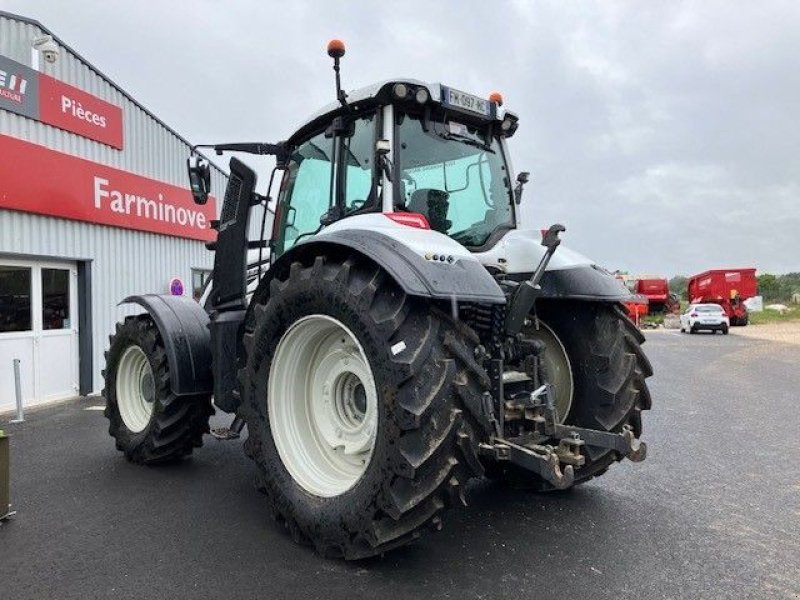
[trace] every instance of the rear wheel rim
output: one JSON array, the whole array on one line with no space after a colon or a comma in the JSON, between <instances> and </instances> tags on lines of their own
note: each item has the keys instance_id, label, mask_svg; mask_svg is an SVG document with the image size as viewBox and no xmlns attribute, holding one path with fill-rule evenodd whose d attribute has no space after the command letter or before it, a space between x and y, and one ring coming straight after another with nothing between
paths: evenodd
<instances>
[{"instance_id":1,"label":"rear wheel rim","mask_svg":"<svg viewBox=\"0 0 800 600\"><path fill-rule=\"evenodd\" d=\"M555 391L554 403L557 410L558 422L565 423L573 404L574 384L571 363L565 347L554 331L547 325L540 320L537 328L532 327L525 332L526 336L544 343L545 349L542 357L547 377L547 383L552 384Z\"/></svg>"},{"instance_id":2,"label":"rear wheel rim","mask_svg":"<svg viewBox=\"0 0 800 600\"><path fill-rule=\"evenodd\" d=\"M321 497L339 496L355 486L368 468L375 445L378 426L378 400L373 374L363 348L351 330L339 321L327 315L316 314L304 317L292 324L279 340L270 368L267 404L270 428L275 445L283 464L295 482L310 494Z\"/></svg>"},{"instance_id":3,"label":"rear wheel rim","mask_svg":"<svg viewBox=\"0 0 800 600\"><path fill-rule=\"evenodd\" d=\"M130 345L123 353L118 364L116 384L116 396L119 412L125 426L133 433L138 433L144 430L149 423L152 415L155 401L155 382L151 365L144 351L137 345Z\"/></svg>"}]
</instances>

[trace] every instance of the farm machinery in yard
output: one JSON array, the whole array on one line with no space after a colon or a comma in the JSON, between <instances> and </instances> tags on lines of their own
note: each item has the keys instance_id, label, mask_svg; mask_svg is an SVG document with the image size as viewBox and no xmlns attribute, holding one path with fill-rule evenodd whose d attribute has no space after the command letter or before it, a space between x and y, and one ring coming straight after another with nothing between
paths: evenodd
<instances>
[{"instance_id":1,"label":"farm machinery in yard","mask_svg":"<svg viewBox=\"0 0 800 600\"><path fill-rule=\"evenodd\" d=\"M714 269L689 277L687 285L687 293L690 303L694 304L705 303L712 303L720 305L729 318L731 326L744 326L748 324L749 317L745 301L757 295L757 281L755 268L738 268L736 269Z\"/></svg>"},{"instance_id":2,"label":"farm machinery in yard","mask_svg":"<svg viewBox=\"0 0 800 600\"><path fill-rule=\"evenodd\" d=\"M635 279L635 283L632 292L645 297L648 301L649 312L663 314L677 314L680 309L680 302L678 296L669 290L669 283L667 279L662 277L643 276Z\"/></svg>"},{"instance_id":3,"label":"farm machinery in yard","mask_svg":"<svg viewBox=\"0 0 800 600\"><path fill-rule=\"evenodd\" d=\"M629 290L592 262L560 245L560 224L542 233L520 228L518 214L527 173L513 179L506 142L517 131L518 119L495 93L488 100L442 85L399 78L346 94L339 84L339 62L345 47L335 40L327 47L336 71L337 100L280 143L217 144L214 150L273 155L276 160L266 197L255 192L256 173L233 156L220 220L211 223L217 234L211 289L204 306L182 296L140 295L125 299L145 310L119 323L107 353L104 394L110 433L128 460L149 465L182 458L202 444L214 406L235 416L223 437L234 437L246 427L245 453L255 462L256 486L264 492L271 512L296 540L312 544L321 554L356 559L383 553L441 527L444 509L465 502L465 484L473 477L488 476L542 491L564 489L586 482L624 458L643 461L642 414L652 403L645 380L653 371L641 348L643 337L622 311ZM195 202L205 203L209 190L208 163L194 156L188 169ZM276 206L271 234L249 239L251 209ZM269 255L255 270L246 258L255 248ZM271 195L276 180L281 181L275 200Z\"/></svg>"}]
</instances>

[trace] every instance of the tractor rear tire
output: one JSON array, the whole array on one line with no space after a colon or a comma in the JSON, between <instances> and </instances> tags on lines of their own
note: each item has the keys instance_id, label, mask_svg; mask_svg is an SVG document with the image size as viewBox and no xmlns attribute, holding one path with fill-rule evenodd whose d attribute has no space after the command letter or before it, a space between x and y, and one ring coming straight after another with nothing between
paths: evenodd
<instances>
[{"instance_id":1,"label":"tractor rear tire","mask_svg":"<svg viewBox=\"0 0 800 600\"><path fill-rule=\"evenodd\" d=\"M424 531L441 529L444 509L464 503L465 483L483 472L478 453L477 425L464 407L466 401L478 402L489 383L487 374L473 359L478 336L424 299L408 296L379 266L355 256L318 256L309 264L293 263L288 273L278 274L271 283L269 298L262 304L256 302L244 336L246 366L239 372L243 397L240 412L249 429L244 451L256 464L256 487L265 492L270 512L297 542L312 544L320 555L361 559L410 543ZM340 464L343 472L351 469L335 455L347 455L347 445L337 446L319 415L330 409L318 398L322 395L330 406L337 404L330 389L339 389L337 370L325 371L322 366L335 353L330 344L347 337L351 355L364 388L375 390L364 403L362 419L366 421L375 416L371 450L363 450L361 464L345 478L327 465ZM328 324L339 334L308 344ZM287 428L283 416L299 409L304 415ZM283 385L291 381L310 382L307 386ZM314 381L327 382L314 389Z\"/></svg>"},{"instance_id":2,"label":"tractor rear tire","mask_svg":"<svg viewBox=\"0 0 800 600\"><path fill-rule=\"evenodd\" d=\"M574 301L541 301L537 306L537 316L554 331L566 351L571 367L573 383L573 399L564 423L588 428L619 432L625 424L631 426L637 438L642 434L641 411L651 408L651 398L645 379L652 375L652 366L640 347L645 338L620 306L602 303ZM584 466L575 469L575 485L582 484L604 473L613 463L621 460L623 456L613 451L587 446L585 452L586 462ZM502 475L495 464L489 469L493 479L503 479L513 487L543 492L555 491L554 486L539 476L513 465L505 463Z\"/></svg>"},{"instance_id":3,"label":"tractor rear tire","mask_svg":"<svg viewBox=\"0 0 800 600\"><path fill-rule=\"evenodd\" d=\"M209 431L209 418L214 412L210 395L177 396L171 391L169 366L162 338L153 320L147 315L129 317L117 324L115 334L110 337L110 349L105 353L106 367L103 373L105 384L103 395L106 402L105 415L109 421L109 434L116 439L116 446L131 462L139 464L154 464L175 461L191 454L194 448L202 446L202 436Z\"/></svg>"}]
</instances>

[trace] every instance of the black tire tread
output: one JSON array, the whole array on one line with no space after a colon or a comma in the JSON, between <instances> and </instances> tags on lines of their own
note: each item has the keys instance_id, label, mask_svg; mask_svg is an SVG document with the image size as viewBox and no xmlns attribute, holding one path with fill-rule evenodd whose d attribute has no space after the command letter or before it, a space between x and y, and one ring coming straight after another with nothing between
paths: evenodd
<instances>
[{"instance_id":1,"label":"black tire tread","mask_svg":"<svg viewBox=\"0 0 800 600\"><path fill-rule=\"evenodd\" d=\"M423 532L441 528L441 515L447 507L464 503L464 486L471 477L482 475L481 463L477 458L476 426L462 409L459 396L473 394L479 398L489 377L474 360L471 346L477 338L469 330L434 307L420 305L420 300L407 297L385 272L372 263L352 257L318 257L310 264L293 263L284 280L274 279L270 287L270 295L264 304L255 308L246 366L239 372L243 398L241 413L248 425L247 453L256 463L258 479L268 491L267 500L272 514L297 540L312 543L320 554L355 559L376 555L413 541ZM410 351L402 353L402 358L390 357L395 373L395 410L387 431L394 431L395 438L389 445L390 458L383 476L384 481L358 531L320 529L299 521L292 508L272 486L271 475L260 448L264 443L258 426L252 426L259 418L254 379L265 353L259 342L262 319L280 307L283 292L313 277L346 285L348 299L390 345L399 339L409 342Z\"/></svg>"},{"instance_id":2,"label":"black tire tread","mask_svg":"<svg viewBox=\"0 0 800 600\"><path fill-rule=\"evenodd\" d=\"M105 353L106 367L102 373L105 384L102 395L107 403L103 413L109 421L109 434L115 439L117 449L123 452L126 458L133 463L151 465L179 460L191 454L194 448L202 446L203 435L209 431L209 418L214 412L210 395L184 396L178 397L171 391L168 361L161 336L156 325L148 315L128 316L123 322L117 323L115 334L111 335L109 350ZM116 404L115 386L116 376L113 372L122 353L131 343L137 343L144 351L150 361L156 386L156 405L150 424L141 434L132 434L124 424Z\"/></svg>"}]
</instances>

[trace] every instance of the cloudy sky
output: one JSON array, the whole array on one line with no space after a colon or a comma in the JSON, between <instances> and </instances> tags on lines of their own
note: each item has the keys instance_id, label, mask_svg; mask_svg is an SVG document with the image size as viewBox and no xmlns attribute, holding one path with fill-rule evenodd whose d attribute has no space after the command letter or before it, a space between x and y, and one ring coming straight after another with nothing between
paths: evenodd
<instances>
[{"instance_id":1,"label":"cloudy sky","mask_svg":"<svg viewBox=\"0 0 800 600\"><path fill-rule=\"evenodd\" d=\"M534 174L525 194L525 223L537 228L558 221L567 225L565 243L609 268L669 275L725 266L757 266L761 272L800 271L800 3L787 1L601 2L451 1L358 2L183 1L160 2L0 0L0 8L36 18L192 142L284 139L309 114L333 99L333 78L324 44L333 36L348 43L342 77L348 89L398 75L443 82L481 95L500 89L508 107L521 115L521 127L511 143L515 168Z\"/></svg>"}]
</instances>

